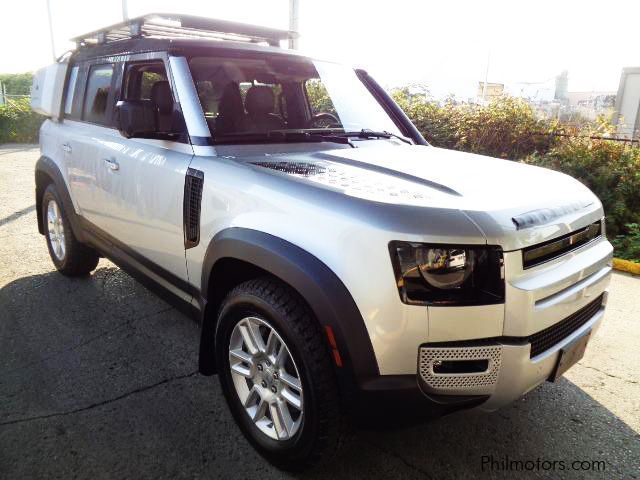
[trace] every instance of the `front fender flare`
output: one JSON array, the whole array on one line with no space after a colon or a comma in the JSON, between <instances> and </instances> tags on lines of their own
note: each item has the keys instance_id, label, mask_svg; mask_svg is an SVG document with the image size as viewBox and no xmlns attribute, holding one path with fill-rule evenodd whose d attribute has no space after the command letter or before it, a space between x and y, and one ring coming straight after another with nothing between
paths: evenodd
<instances>
[{"instance_id":1,"label":"front fender flare","mask_svg":"<svg viewBox=\"0 0 640 480\"><path fill-rule=\"evenodd\" d=\"M202 287L203 303L207 305L207 296L216 289L216 278L210 278L216 262L226 258L242 260L268 272L288 284L304 298L322 327L331 326L344 366L335 368L341 387L354 386L374 377L380 374L371 342L360 311L345 285L330 268L310 253L287 241L266 233L250 229L234 227L219 232L210 242L204 260L202 274ZM200 352L200 368L203 373L214 373L215 369L212 348L217 312L209 311L203 318Z\"/></svg>"}]
</instances>

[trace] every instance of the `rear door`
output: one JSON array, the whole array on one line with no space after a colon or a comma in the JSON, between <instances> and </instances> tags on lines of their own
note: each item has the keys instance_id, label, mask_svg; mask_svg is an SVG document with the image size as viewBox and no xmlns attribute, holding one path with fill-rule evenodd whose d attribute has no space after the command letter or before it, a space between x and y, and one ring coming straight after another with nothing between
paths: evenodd
<instances>
[{"instance_id":1,"label":"rear door","mask_svg":"<svg viewBox=\"0 0 640 480\"><path fill-rule=\"evenodd\" d=\"M116 132L111 124L112 106L114 99L114 88L116 64L107 60L94 60L80 65L78 81L83 83L76 90L69 118L64 120L68 129L62 147L67 157L67 171L71 192L80 214L91 223L98 226L104 226L107 220L109 200L101 186L102 181L100 177L105 175L102 159L102 152Z\"/></svg>"},{"instance_id":2,"label":"rear door","mask_svg":"<svg viewBox=\"0 0 640 480\"><path fill-rule=\"evenodd\" d=\"M73 145L77 145L75 136L77 136L76 121L79 114L78 100L82 92L81 69L80 65L72 64L69 68L66 81L64 93L64 105L63 114L59 122L49 122L51 135L41 136L40 140L43 154L55 160L58 165L69 188L69 171L73 166L75 159L73 152ZM78 211L75 195L71 195L75 210Z\"/></svg>"}]
</instances>

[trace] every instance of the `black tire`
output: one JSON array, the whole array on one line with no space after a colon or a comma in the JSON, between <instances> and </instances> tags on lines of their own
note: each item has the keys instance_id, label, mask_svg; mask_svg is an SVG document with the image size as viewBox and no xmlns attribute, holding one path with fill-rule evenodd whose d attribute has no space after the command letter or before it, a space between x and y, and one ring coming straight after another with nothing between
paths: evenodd
<instances>
[{"instance_id":1,"label":"black tire","mask_svg":"<svg viewBox=\"0 0 640 480\"><path fill-rule=\"evenodd\" d=\"M99 261L99 257L96 251L78 241L74 235L62 201L54 185L50 183L47 187L43 195L41 216L43 220L44 232L50 256L57 270L64 275L72 277L86 275L95 269ZM48 210L50 202L55 202L58 209L64 234L63 239L64 249L64 253L60 255L55 252L52 243L52 236L50 235L48 217Z\"/></svg>"},{"instance_id":2,"label":"black tire","mask_svg":"<svg viewBox=\"0 0 640 480\"><path fill-rule=\"evenodd\" d=\"M300 296L288 286L270 276L241 283L229 293L220 308L216 330L215 351L221 385L232 414L244 435L263 457L280 469L292 471L299 471L327 461L337 454L345 431L345 422L341 411L337 385L327 345L319 325ZM276 440L268 436L255 425L242 405L234 384L230 370L229 349L232 331L238 322L247 317L256 317L269 323L284 341L299 372L303 390L303 417L297 432L286 440Z\"/></svg>"}]
</instances>

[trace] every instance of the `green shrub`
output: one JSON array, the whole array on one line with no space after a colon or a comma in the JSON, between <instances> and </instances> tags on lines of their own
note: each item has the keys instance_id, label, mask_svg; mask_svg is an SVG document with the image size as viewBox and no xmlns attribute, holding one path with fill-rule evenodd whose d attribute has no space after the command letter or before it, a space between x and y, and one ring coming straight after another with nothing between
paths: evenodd
<instances>
[{"instance_id":1,"label":"green shrub","mask_svg":"<svg viewBox=\"0 0 640 480\"><path fill-rule=\"evenodd\" d=\"M0 74L0 81L4 86L7 94L12 95L29 95L32 83L33 74L29 72L25 73L17 74Z\"/></svg>"},{"instance_id":2,"label":"green shrub","mask_svg":"<svg viewBox=\"0 0 640 480\"><path fill-rule=\"evenodd\" d=\"M22 99L11 100L4 105L0 107L0 143L34 143L38 141L38 132L44 118L31 110L30 103L28 98L20 98Z\"/></svg>"},{"instance_id":3,"label":"green shrub","mask_svg":"<svg viewBox=\"0 0 640 480\"><path fill-rule=\"evenodd\" d=\"M556 123L538 118L532 107L524 100L511 97L502 97L485 106L468 104L460 104L450 99L441 104L432 100L425 94L412 94L408 87L392 93L394 98L427 140L435 146L481 154L500 158L521 159L535 152L545 152L556 142L553 134L558 128Z\"/></svg>"},{"instance_id":4,"label":"green shrub","mask_svg":"<svg viewBox=\"0 0 640 480\"><path fill-rule=\"evenodd\" d=\"M640 148L627 146L623 143L605 140L597 140L581 137L569 137L564 139L544 155L536 154L529 157L525 162L565 172L578 179L593 191L602 200L607 218L607 227L610 238L627 233L627 224L640 223Z\"/></svg>"},{"instance_id":5,"label":"green shrub","mask_svg":"<svg viewBox=\"0 0 640 480\"><path fill-rule=\"evenodd\" d=\"M636 262L640 262L640 224L636 223L626 224L627 234L625 235L619 235L611 240L616 252L616 256L620 258Z\"/></svg>"}]
</instances>

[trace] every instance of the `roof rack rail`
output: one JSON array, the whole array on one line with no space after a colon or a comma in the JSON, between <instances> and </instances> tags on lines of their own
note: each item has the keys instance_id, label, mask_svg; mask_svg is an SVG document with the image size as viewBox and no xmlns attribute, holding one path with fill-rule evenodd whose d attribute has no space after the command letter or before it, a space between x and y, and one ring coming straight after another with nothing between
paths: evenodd
<instances>
[{"instance_id":1,"label":"roof rack rail","mask_svg":"<svg viewBox=\"0 0 640 480\"><path fill-rule=\"evenodd\" d=\"M93 45L105 44L127 39L145 37L182 38L207 38L215 40L227 40L257 43L266 43L271 46L280 46L280 40L295 38L299 35L295 32L233 22L224 20L212 19L190 15L152 13L141 16L72 38L78 48Z\"/></svg>"}]
</instances>

